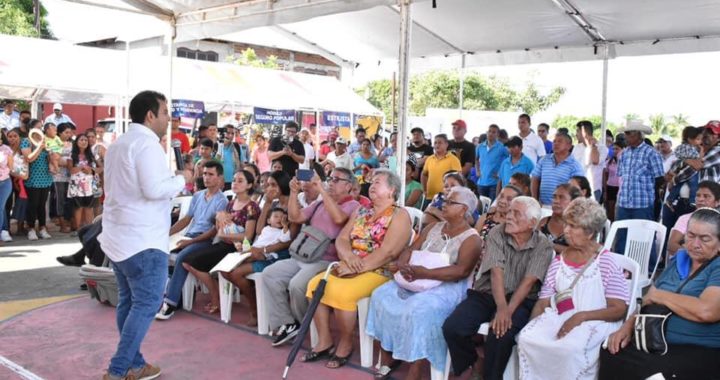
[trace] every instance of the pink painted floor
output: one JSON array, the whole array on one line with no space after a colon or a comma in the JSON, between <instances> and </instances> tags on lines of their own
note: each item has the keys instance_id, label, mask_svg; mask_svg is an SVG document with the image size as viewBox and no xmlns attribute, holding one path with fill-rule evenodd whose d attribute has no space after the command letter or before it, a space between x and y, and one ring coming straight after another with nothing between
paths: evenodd
<instances>
[{"instance_id":1,"label":"pink painted floor","mask_svg":"<svg viewBox=\"0 0 720 380\"><path fill-rule=\"evenodd\" d=\"M239 325L248 317L245 308L235 303L232 324L223 324L217 315L209 316L198 313L179 312L169 321L154 321L142 347L146 360L163 368L163 379L280 379L290 347L272 348L270 338L256 335L251 329ZM0 354L44 379L101 379L118 341L114 309L100 304L94 300L84 297L54 304L19 315L0 324ZM338 370L325 369L324 362L303 364L299 360L302 350L291 370L289 379L337 380L372 379L370 372L360 367L357 348L352 361L348 366ZM13 375L0 366L0 379L14 379ZM196 308L207 300L199 295Z\"/></svg>"}]
</instances>

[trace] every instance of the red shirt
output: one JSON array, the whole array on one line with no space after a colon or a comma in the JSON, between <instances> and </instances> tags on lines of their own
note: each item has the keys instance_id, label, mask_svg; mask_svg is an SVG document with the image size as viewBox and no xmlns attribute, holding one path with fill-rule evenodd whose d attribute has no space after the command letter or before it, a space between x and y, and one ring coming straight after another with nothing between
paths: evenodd
<instances>
[{"instance_id":1,"label":"red shirt","mask_svg":"<svg viewBox=\"0 0 720 380\"><path fill-rule=\"evenodd\" d=\"M180 147L183 154L185 154L189 152L191 147L190 146L189 140L186 134L182 132L172 133L171 138L172 140L176 140L180 141L181 145Z\"/></svg>"}]
</instances>

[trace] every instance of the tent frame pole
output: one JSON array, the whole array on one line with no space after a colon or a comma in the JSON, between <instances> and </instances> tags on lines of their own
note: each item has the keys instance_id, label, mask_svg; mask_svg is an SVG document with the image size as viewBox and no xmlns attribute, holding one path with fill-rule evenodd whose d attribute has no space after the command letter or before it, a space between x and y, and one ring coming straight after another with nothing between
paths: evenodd
<instances>
[{"instance_id":1,"label":"tent frame pole","mask_svg":"<svg viewBox=\"0 0 720 380\"><path fill-rule=\"evenodd\" d=\"M458 105L458 110L459 118L462 119L464 104L464 93L465 77L466 59L466 55L462 53L461 60L461 65L459 75L459 82Z\"/></svg>"},{"instance_id":2,"label":"tent frame pole","mask_svg":"<svg viewBox=\"0 0 720 380\"><path fill-rule=\"evenodd\" d=\"M400 193L398 198L400 207L405 205L405 179L407 150L405 145L408 133L409 95L409 76L410 50L412 33L412 23L411 6L412 0L399 0L400 12L400 43L399 66L399 82L400 80L398 103L398 129L399 135L397 139L396 150L396 154L398 158L399 174L401 185Z\"/></svg>"},{"instance_id":3,"label":"tent frame pole","mask_svg":"<svg viewBox=\"0 0 720 380\"><path fill-rule=\"evenodd\" d=\"M169 68L168 91L166 95L168 110L172 114L172 98L173 84L174 64L173 55L176 33L176 23L174 17L170 22L170 29L168 37L168 56ZM174 172L177 169L171 167L172 163L171 159L171 155L174 155L174 151L172 147L172 141L171 137L172 133L172 124L170 121L167 126L166 150L167 164L170 169Z\"/></svg>"},{"instance_id":4,"label":"tent frame pole","mask_svg":"<svg viewBox=\"0 0 720 380\"><path fill-rule=\"evenodd\" d=\"M602 102L601 109L602 124L601 129L601 134L598 140L601 145L606 145L605 139L607 127L607 101L608 79L608 71L609 61L608 57L609 53L609 45L606 44L604 47L603 68Z\"/></svg>"}]
</instances>

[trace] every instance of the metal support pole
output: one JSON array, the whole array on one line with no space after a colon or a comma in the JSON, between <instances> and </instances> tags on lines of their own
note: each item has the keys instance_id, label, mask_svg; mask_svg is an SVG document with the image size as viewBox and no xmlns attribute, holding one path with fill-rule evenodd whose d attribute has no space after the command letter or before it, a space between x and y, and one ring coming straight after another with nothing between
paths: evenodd
<instances>
[{"instance_id":1,"label":"metal support pole","mask_svg":"<svg viewBox=\"0 0 720 380\"><path fill-rule=\"evenodd\" d=\"M609 45L606 44L604 47L603 70L603 76L602 99L602 121L601 134L598 140L601 145L605 145L605 138L607 126L606 115L607 117L607 99L608 77L608 65Z\"/></svg>"},{"instance_id":2,"label":"metal support pole","mask_svg":"<svg viewBox=\"0 0 720 380\"><path fill-rule=\"evenodd\" d=\"M462 118L464 103L464 94L465 74L466 60L466 56L464 53L461 58L461 65L459 79L459 87L458 102L459 118Z\"/></svg>"},{"instance_id":3,"label":"metal support pole","mask_svg":"<svg viewBox=\"0 0 720 380\"><path fill-rule=\"evenodd\" d=\"M401 180L401 190L399 196L399 204L404 207L405 201L405 176L406 166L405 164L407 155L406 140L408 133L409 95L409 64L412 26L411 5L412 0L399 0L400 10L400 44L399 67L399 81L398 120L398 135L396 147L396 152L399 168L398 172Z\"/></svg>"},{"instance_id":4,"label":"metal support pole","mask_svg":"<svg viewBox=\"0 0 720 380\"><path fill-rule=\"evenodd\" d=\"M173 75L173 54L176 32L175 19L173 18L170 25L171 28L168 37L168 49L167 53L168 55L169 69L168 88L166 96L167 100L168 112L173 112L171 107L172 103ZM171 137L172 133L172 128L171 123L168 123L167 129L166 148L167 163L171 170L175 171L176 168L171 168L171 156L174 155L174 151L172 147L172 141Z\"/></svg>"}]
</instances>

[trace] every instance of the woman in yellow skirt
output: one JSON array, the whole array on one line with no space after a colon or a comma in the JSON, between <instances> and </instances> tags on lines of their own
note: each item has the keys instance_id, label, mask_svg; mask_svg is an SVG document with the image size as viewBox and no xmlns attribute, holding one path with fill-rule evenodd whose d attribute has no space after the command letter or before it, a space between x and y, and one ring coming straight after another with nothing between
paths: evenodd
<instances>
[{"instance_id":1,"label":"woman in yellow skirt","mask_svg":"<svg viewBox=\"0 0 720 380\"><path fill-rule=\"evenodd\" d=\"M326 368L339 368L346 364L352 353L352 340L357 318L357 301L370 296L375 289L389 280L391 275L386 268L387 264L396 259L408 244L411 233L411 221L407 212L402 208L396 206L401 187L400 177L387 170L379 169L374 172L369 192L369 196L373 203L373 208L358 208L336 239L336 248L341 262L329 279L320 305L314 315L314 319L318 332L318 344L301 359L305 362L313 362L330 355ZM330 330L330 309L334 309L340 333L337 348L335 348ZM311 298L314 291L323 275L323 272L312 279L308 285L307 297Z\"/></svg>"}]
</instances>

